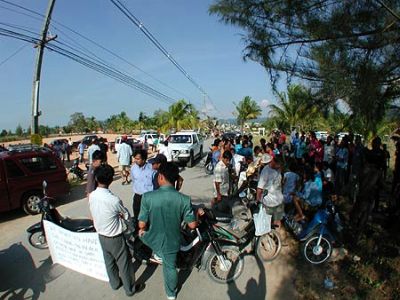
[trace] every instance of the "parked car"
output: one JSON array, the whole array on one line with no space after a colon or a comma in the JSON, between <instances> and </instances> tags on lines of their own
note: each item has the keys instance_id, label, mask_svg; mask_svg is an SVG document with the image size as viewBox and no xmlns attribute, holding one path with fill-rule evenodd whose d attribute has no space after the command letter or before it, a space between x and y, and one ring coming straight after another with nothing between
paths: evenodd
<instances>
[{"instance_id":1,"label":"parked car","mask_svg":"<svg viewBox=\"0 0 400 300\"><path fill-rule=\"evenodd\" d=\"M183 131L172 134L168 137L168 148L171 154L173 161L182 163L186 163L188 167L193 167L196 158L202 158L203 154L203 141L200 135L193 131Z\"/></svg>"},{"instance_id":2,"label":"parked car","mask_svg":"<svg viewBox=\"0 0 400 300\"><path fill-rule=\"evenodd\" d=\"M139 150L143 148L143 144L138 140L134 138L131 136L127 136L127 143L131 146L132 150L132 151ZM113 152L116 153L119 151L119 148L122 142L122 137L120 136L116 138Z\"/></svg>"},{"instance_id":3,"label":"parked car","mask_svg":"<svg viewBox=\"0 0 400 300\"><path fill-rule=\"evenodd\" d=\"M4 151L0 153L0 212L5 212L14 209L22 207L27 214L35 214L39 212L38 205L42 196L42 183L45 179L49 184L48 194L55 197L68 193L69 189L69 184L67 180L66 170L61 162L49 149L28 144L28 145L9 146L9 151Z\"/></svg>"},{"instance_id":4,"label":"parked car","mask_svg":"<svg viewBox=\"0 0 400 300\"><path fill-rule=\"evenodd\" d=\"M223 132L222 138L230 140L232 139L234 140L241 134L238 132L225 132L224 134Z\"/></svg>"},{"instance_id":5,"label":"parked car","mask_svg":"<svg viewBox=\"0 0 400 300\"><path fill-rule=\"evenodd\" d=\"M95 139L99 139L100 138L96 135L89 135L85 136L82 140L83 144L86 144L84 145L89 146L91 142Z\"/></svg>"},{"instance_id":6,"label":"parked car","mask_svg":"<svg viewBox=\"0 0 400 300\"><path fill-rule=\"evenodd\" d=\"M159 134L155 133L142 133L139 138L139 141L142 143L144 143L146 139L148 144L150 146L154 144L154 140L160 138Z\"/></svg>"}]
</instances>

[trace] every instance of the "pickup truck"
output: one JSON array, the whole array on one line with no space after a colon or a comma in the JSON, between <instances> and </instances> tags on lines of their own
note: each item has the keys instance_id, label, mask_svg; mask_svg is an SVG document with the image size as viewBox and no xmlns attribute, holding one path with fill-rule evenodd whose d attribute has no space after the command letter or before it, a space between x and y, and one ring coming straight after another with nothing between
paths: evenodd
<instances>
[{"instance_id":1,"label":"pickup truck","mask_svg":"<svg viewBox=\"0 0 400 300\"><path fill-rule=\"evenodd\" d=\"M0 212L5 212L14 209L22 207L27 214L35 214L39 212L38 205L42 196L42 183L45 179L48 183L48 195L54 197L65 194L69 192L69 185L65 168L60 161L49 149L30 145L19 145L14 147L9 146L9 151L0 152Z\"/></svg>"},{"instance_id":2,"label":"pickup truck","mask_svg":"<svg viewBox=\"0 0 400 300\"><path fill-rule=\"evenodd\" d=\"M173 161L181 163L185 163L189 168L194 166L195 160L198 158L202 158L203 154L203 141L200 135L193 131L184 131L169 135L168 140L168 148L171 154Z\"/></svg>"}]
</instances>

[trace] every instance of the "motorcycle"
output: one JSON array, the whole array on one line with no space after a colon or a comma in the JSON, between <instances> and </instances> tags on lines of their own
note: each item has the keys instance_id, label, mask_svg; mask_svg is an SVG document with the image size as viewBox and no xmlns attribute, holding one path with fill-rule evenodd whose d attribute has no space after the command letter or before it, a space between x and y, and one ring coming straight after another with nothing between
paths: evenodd
<instances>
[{"instance_id":1,"label":"motorcycle","mask_svg":"<svg viewBox=\"0 0 400 300\"><path fill-rule=\"evenodd\" d=\"M336 244L340 244L342 228L343 229L338 211L332 201L327 201L324 205L320 207L314 215L311 221L307 223L303 223L295 221L293 212L284 217L284 224L293 234L298 241L303 242L302 253L306 260L312 264L320 264L328 260L332 253L333 247Z\"/></svg>"},{"instance_id":2,"label":"motorcycle","mask_svg":"<svg viewBox=\"0 0 400 300\"><path fill-rule=\"evenodd\" d=\"M177 268L185 270L190 270L195 267L201 270L206 270L210 278L216 282L223 284L231 282L235 280L241 275L244 265L243 259L235 247L225 245L221 246L215 236L213 224L214 216L210 210L204 208L204 214L200 216L199 225L195 230L191 230L183 228L181 229L182 243L177 256ZM135 259L149 263L152 253L151 249L144 244L137 236L133 229L130 233L128 229L125 233L127 244L133 253Z\"/></svg>"},{"instance_id":3,"label":"motorcycle","mask_svg":"<svg viewBox=\"0 0 400 300\"><path fill-rule=\"evenodd\" d=\"M212 175L214 171L214 165L212 161L212 151L209 151L208 153L204 164L205 172L208 175Z\"/></svg>"},{"instance_id":4,"label":"motorcycle","mask_svg":"<svg viewBox=\"0 0 400 300\"><path fill-rule=\"evenodd\" d=\"M55 199L48 196L46 192L47 182L43 181L43 196L40 201L38 205L41 213L41 221L31 226L27 230L28 234L28 240L30 244L34 247L38 249L44 249L48 248L48 246L43 223L44 220L49 221L68 230L76 232L95 232L95 229L93 225L93 221L89 219L72 219L65 217L61 216L54 206Z\"/></svg>"},{"instance_id":5,"label":"motorcycle","mask_svg":"<svg viewBox=\"0 0 400 300\"><path fill-rule=\"evenodd\" d=\"M234 213L235 217L231 218L226 216L216 217L215 219L218 223L213 224L216 240L222 244L233 246L237 247L241 253L248 252L253 253L259 257L263 261L268 262L272 261L279 255L282 246L280 236L274 225L271 225L271 231L261 236L255 236L255 225L253 217L253 214L257 212L259 207L254 200L254 195L249 190L244 197L240 198L241 204L233 208L235 210L241 213ZM237 224L242 221L246 224L242 230ZM229 223L229 226L223 226L221 223ZM250 250L247 249L250 245Z\"/></svg>"},{"instance_id":6,"label":"motorcycle","mask_svg":"<svg viewBox=\"0 0 400 300\"><path fill-rule=\"evenodd\" d=\"M89 164L86 164L86 172L79 167L79 158L78 158L74 160L73 163L72 167L68 170L68 172L73 174L80 180L84 180L85 176L86 175L89 168Z\"/></svg>"}]
</instances>

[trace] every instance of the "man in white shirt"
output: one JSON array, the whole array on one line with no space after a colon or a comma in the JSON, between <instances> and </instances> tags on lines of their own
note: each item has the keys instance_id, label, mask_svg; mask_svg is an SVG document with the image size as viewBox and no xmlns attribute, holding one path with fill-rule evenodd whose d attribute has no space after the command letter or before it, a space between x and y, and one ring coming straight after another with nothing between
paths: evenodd
<instances>
[{"instance_id":1,"label":"man in white shirt","mask_svg":"<svg viewBox=\"0 0 400 300\"><path fill-rule=\"evenodd\" d=\"M172 160L172 158L171 153L168 147L168 141L164 141L161 145L160 143L159 152L159 154L163 154L167 159L167 162L171 162Z\"/></svg>"},{"instance_id":2,"label":"man in white shirt","mask_svg":"<svg viewBox=\"0 0 400 300\"><path fill-rule=\"evenodd\" d=\"M99 236L100 244L102 248L105 263L110 285L115 290L123 285L126 295L130 296L143 290L144 285L133 284L135 280L133 270L131 258L123 234L123 219L127 220L129 217L129 212L123 205L121 200L108 189L113 180L114 170L110 165L101 165L95 171L95 176L98 186L89 196L89 206L95 228Z\"/></svg>"},{"instance_id":3,"label":"man in white shirt","mask_svg":"<svg viewBox=\"0 0 400 300\"><path fill-rule=\"evenodd\" d=\"M229 186L230 182L229 169L228 167L232 159L232 153L229 151L224 151L222 158L216 165L214 171L213 188L214 186L214 199L212 205L218 204L218 210L226 210L223 208L226 204L227 198L229 195Z\"/></svg>"},{"instance_id":4,"label":"man in white shirt","mask_svg":"<svg viewBox=\"0 0 400 300\"><path fill-rule=\"evenodd\" d=\"M283 217L284 211L283 201L282 186L282 178L280 169L281 165L279 156L275 156L268 165L265 166L261 172L257 188L257 194L256 198L258 202L262 202L266 206L266 210L268 214L272 215L273 220L274 224L280 226Z\"/></svg>"},{"instance_id":5,"label":"man in white shirt","mask_svg":"<svg viewBox=\"0 0 400 300\"><path fill-rule=\"evenodd\" d=\"M127 136L125 135L121 137L121 143L118 150L117 157L119 164L121 173L123 178L122 185L126 184L125 183L129 184L130 182L128 179L130 172L131 158L133 154L131 146L127 143Z\"/></svg>"},{"instance_id":6,"label":"man in white shirt","mask_svg":"<svg viewBox=\"0 0 400 300\"><path fill-rule=\"evenodd\" d=\"M101 150L99 146L98 145L98 141L97 139L93 139L93 140L90 146L89 145L87 152L88 150L88 156L89 164L92 164L92 156L95 151L98 150L100 151Z\"/></svg>"}]
</instances>

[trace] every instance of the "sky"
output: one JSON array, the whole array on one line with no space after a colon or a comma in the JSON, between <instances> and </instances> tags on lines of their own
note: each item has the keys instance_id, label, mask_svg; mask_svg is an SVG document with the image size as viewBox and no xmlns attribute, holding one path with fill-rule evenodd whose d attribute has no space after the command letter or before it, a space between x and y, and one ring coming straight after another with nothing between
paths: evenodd
<instances>
[{"instance_id":1,"label":"sky","mask_svg":"<svg viewBox=\"0 0 400 300\"><path fill-rule=\"evenodd\" d=\"M215 15L209 15L208 10L212 0L122 0L123 4L135 15L170 54L207 93L206 106L208 114L220 118L233 118L234 104L249 95L263 107L262 117L266 117L268 104L275 103L267 72L261 65L252 61L242 61L244 45L240 28L221 23ZM176 100L184 98L195 106L200 111L204 110L204 96L150 41L147 37L108 0L56 0L53 12L49 35L57 35L56 41L67 45L82 46L98 57L141 82ZM42 113L38 123L49 126L66 125L74 112L81 112L87 117L93 116L99 120L104 120L111 115L125 111L131 119L136 119L141 111L151 116L158 109L167 110L169 105L153 96L147 95L47 49L44 54L41 78L39 108ZM0 129L13 130L19 125L27 129L31 123L32 83L37 50L29 43L0 35ZM20 26L37 34L41 31L43 18L36 15L34 19L16 12L27 13L0 0L0 28L9 28L3 23ZM12 2L45 15L48 0L11 0ZM62 27L60 23L91 39L127 60L130 64L120 60ZM140 71L132 65L144 70L147 74Z\"/></svg>"}]
</instances>

